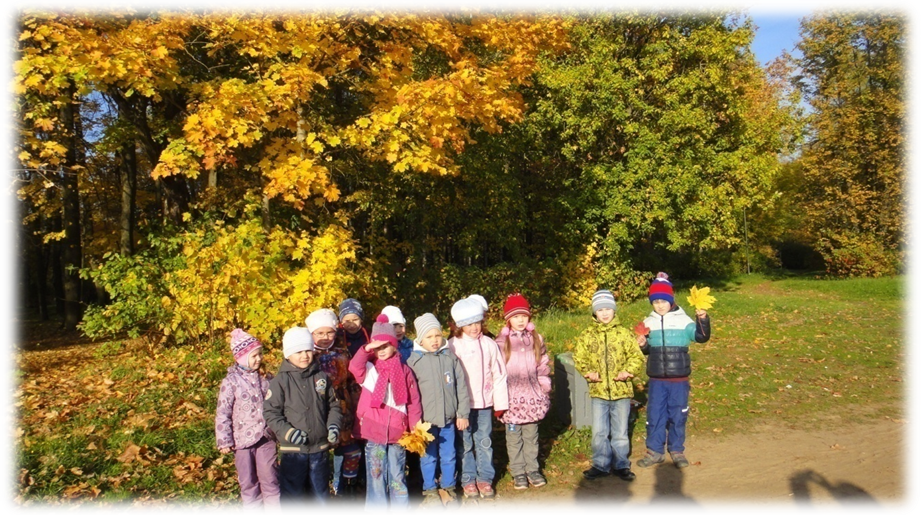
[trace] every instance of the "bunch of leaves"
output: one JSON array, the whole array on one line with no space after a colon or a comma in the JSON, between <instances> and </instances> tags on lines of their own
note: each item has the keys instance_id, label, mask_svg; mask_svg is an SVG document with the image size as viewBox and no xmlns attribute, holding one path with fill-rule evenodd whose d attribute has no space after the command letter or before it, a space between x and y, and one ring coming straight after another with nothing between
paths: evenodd
<instances>
[{"instance_id":1,"label":"bunch of leaves","mask_svg":"<svg viewBox=\"0 0 921 515\"><path fill-rule=\"evenodd\" d=\"M434 441L434 436L429 431L432 423L424 422L420 420L416 424L411 430L404 433L397 442L408 451L422 456L425 452L429 442Z\"/></svg>"}]
</instances>

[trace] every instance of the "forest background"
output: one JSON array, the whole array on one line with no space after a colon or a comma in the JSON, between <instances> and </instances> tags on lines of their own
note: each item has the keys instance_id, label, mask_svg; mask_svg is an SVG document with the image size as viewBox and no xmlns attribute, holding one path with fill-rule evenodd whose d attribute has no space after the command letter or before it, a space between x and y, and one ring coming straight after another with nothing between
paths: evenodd
<instances>
[{"instance_id":1,"label":"forest background","mask_svg":"<svg viewBox=\"0 0 921 515\"><path fill-rule=\"evenodd\" d=\"M60 13L24 11L19 21L14 77L18 166L15 180L22 224L17 250L19 310L95 336L125 334L159 344L214 342L231 327L242 326L269 343L315 308L332 307L348 295L363 300L369 313L396 302L408 313L432 311L444 318L452 301L475 292L495 301L521 290L538 309L582 307L596 287L608 287L625 301L641 295L658 269L688 281L751 271L819 269L830 276L878 276L902 273L905 260L905 17L897 12L826 12L803 18L799 58L787 54L761 68L751 55L752 21L743 13L712 11L559 13L555 14L393 13L154 12Z\"/></svg>"}]
</instances>

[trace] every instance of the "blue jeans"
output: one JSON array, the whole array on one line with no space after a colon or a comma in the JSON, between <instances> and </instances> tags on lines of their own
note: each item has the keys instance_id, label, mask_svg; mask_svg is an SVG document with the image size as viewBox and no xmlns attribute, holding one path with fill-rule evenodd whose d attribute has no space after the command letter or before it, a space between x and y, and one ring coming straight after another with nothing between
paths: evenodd
<instances>
[{"instance_id":1,"label":"blue jeans","mask_svg":"<svg viewBox=\"0 0 921 515\"><path fill-rule=\"evenodd\" d=\"M648 384L647 417L647 434L646 445L647 449L660 454L664 453L667 438L667 448L669 452L683 452L688 414L690 385L689 381L674 382L658 380L651 378Z\"/></svg>"},{"instance_id":2,"label":"blue jeans","mask_svg":"<svg viewBox=\"0 0 921 515\"><path fill-rule=\"evenodd\" d=\"M440 487L444 489L452 489L455 485L456 450L455 445L455 424L449 420L442 429L433 425L428 432L434 436L434 440L428 443L425 452L420 458L420 464L423 480L423 490L431 490ZM440 464L440 485L436 481L437 469Z\"/></svg>"},{"instance_id":3,"label":"blue jeans","mask_svg":"<svg viewBox=\"0 0 921 515\"><path fill-rule=\"evenodd\" d=\"M387 508L388 493L392 508L408 508L409 504L408 492L404 476L405 464L405 449L398 444L379 444L369 441L365 445L366 471L367 482L366 487L366 508Z\"/></svg>"},{"instance_id":4,"label":"blue jeans","mask_svg":"<svg viewBox=\"0 0 921 515\"><path fill-rule=\"evenodd\" d=\"M469 427L462 432L462 447L459 451L462 456L462 464L461 485L465 486L477 482L484 482L491 483L495 475L495 471L492 463L493 453L491 445L492 419L492 407L483 409L471 409L469 417Z\"/></svg>"},{"instance_id":5,"label":"blue jeans","mask_svg":"<svg viewBox=\"0 0 921 515\"><path fill-rule=\"evenodd\" d=\"M629 469L631 464L628 458L630 450L630 443L628 435L628 423L631 404L629 398L618 399L613 401L597 398L592 398L592 413L593 417L592 428L592 467L605 472L609 471L612 465L614 469Z\"/></svg>"},{"instance_id":6,"label":"blue jeans","mask_svg":"<svg viewBox=\"0 0 921 515\"><path fill-rule=\"evenodd\" d=\"M329 494L329 459L327 451L312 453L282 453L279 468L279 479L281 500L286 504L308 499L305 492L308 481L317 501L324 504Z\"/></svg>"}]
</instances>

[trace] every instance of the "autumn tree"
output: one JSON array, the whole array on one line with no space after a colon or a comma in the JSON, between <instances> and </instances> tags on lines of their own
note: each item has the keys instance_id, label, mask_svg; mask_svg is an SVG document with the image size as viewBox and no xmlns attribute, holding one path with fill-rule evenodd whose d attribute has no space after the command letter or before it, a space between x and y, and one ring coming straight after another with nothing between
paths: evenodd
<instances>
[{"instance_id":1,"label":"autumn tree","mask_svg":"<svg viewBox=\"0 0 921 515\"><path fill-rule=\"evenodd\" d=\"M906 242L906 223L903 187L906 179L905 132L905 70L906 20L901 14L867 11L821 13L804 19L801 25L802 40L798 45L803 57L793 61L800 69L795 82L809 105L808 138L802 150L803 187L797 197L804 210L807 229L814 237L814 245L823 256L829 273L850 276L875 276L902 271Z\"/></svg>"}]
</instances>

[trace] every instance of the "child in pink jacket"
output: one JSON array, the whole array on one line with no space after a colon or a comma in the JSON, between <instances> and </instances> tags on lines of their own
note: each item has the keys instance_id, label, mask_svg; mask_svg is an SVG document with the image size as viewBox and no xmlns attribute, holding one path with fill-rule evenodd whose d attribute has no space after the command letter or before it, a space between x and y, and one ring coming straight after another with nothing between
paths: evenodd
<instances>
[{"instance_id":1,"label":"child in pink jacket","mask_svg":"<svg viewBox=\"0 0 921 515\"><path fill-rule=\"evenodd\" d=\"M525 489L529 486L538 487L546 485L546 480L539 470L538 457L538 422L546 416L550 405L549 393L551 389L549 359L542 336L535 330L528 301L519 292L508 296L503 309L506 323L496 341L506 361L509 402L509 409L498 419L506 425L506 441L509 458L509 466L515 489Z\"/></svg>"},{"instance_id":2,"label":"child in pink jacket","mask_svg":"<svg viewBox=\"0 0 921 515\"><path fill-rule=\"evenodd\" d=\"M366 485L366 506L387 505L388 495L392 507L408 507L409 499L404 473L405 467L405 449L396 442L422 419L422 410L420 397L415 377L411 369L401 362L397 349L397 341L394 327L382 313L374 324L369 343L359 347L349 364L349 371L362 386L357 408L353 437L366 439L365 452L367 478Z\"/></svg>"}]
</instances>

